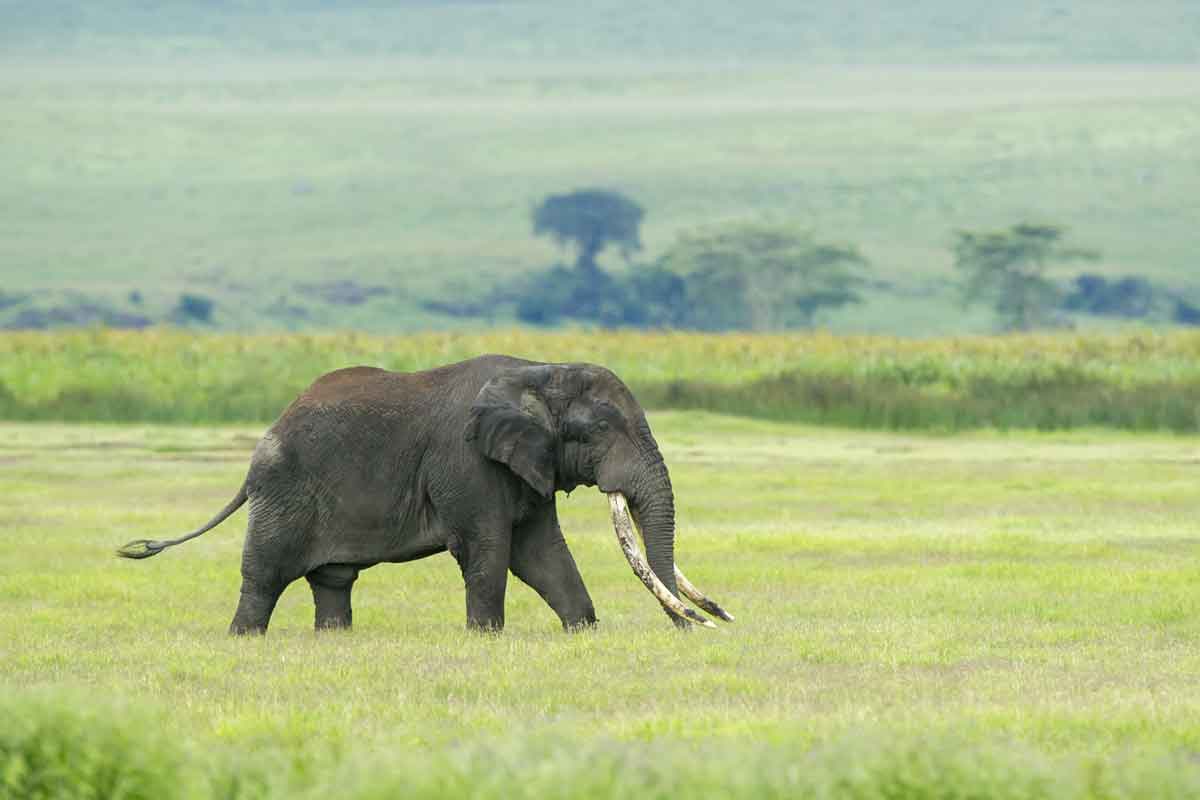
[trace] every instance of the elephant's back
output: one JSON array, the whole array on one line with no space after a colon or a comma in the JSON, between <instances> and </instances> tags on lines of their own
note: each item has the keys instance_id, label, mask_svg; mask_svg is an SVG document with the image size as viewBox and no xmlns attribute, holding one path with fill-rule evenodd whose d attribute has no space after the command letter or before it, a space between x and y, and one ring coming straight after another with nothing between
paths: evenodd
<instances>
[{"instance_id":1,"label":"elephant's back","mask_svg":"<svg viewBox=\"0 0 1200 800\"><path fill-rule=\"evenodd\" d=\"M364 443L389 431L394 431L398 422L419 414L421 409L432 406L428 399L429 390L418 377L418 373L399 373L373 367L357 366L333 371L320 376L289 405L270 429L284 443L311 448L323 440L335 447L355 439L354 444Z\"/></svg>"},{"instance_id":2,"label":"elephant's back","mask_svg":"<svg viewBox=\"0 0 1200 800\"><path fill-rule=\"evenodd\" d=\"M430 442L420 409L433 407L423 397L427 392L413 374L397 373L373 367L353 366L320 376L293 401L266 433L251 463L256 484L271 492L270 486L283 486L289 493L300 487L300 494L332 502L338 507L368 507L367 517L378 511L373 504L387 506L404 475L412 473Z\"/></svg>"},{"instance_id":3,"label":"elephant's back","mask_svg":"<svg viewBox=\"0 0 1200 800\"><path fill-rule=\"evenodd\" d=\"M320 376L296 398L282 416L302 410L366 409L376 413L424 413L443 414L458 409L466 412L481 387L498 373L514 367L530 365L534 362L503 355L484 355L475 358L422 371L399 372L368 366L354 366L335 370Z\"/></svg>"},{"instance_id":4,"label":"elephant's back","mask_svg":"<svg viewBox=\"0 0 1200 800\"><path fill-rule=\"evenodd\" d=\"M387 390L387 384L395 382L389 378L400 377L402 373L395 373L379 368L367 366L353 366L332 371L319 377L299 395L292 405L299 405L317 407L350 402L361 402L376 397L382 398Z\"/></svg>"},{"instance_id":5,"label":"elephant's back","mask_svg":"<svg viewBox=\"0 0 1200 800\"><path fill-rule=\"evenodd\" d=\"M437 439L444 430L459 430L467 419L471 405L482 386L498 373L515 366L532 363L505 356L482 356L469 360L416 372L397 372L369 366L354 366L335 370L320 376L286 408L270 430L286 450L296 448L309 452L363 447L373 449L386 442L393 446L412 447L422 440Z\"/></svg>"},{"instance_id":6,"label":"elephant's back","mask_svg":"<svg viewBox=\"0 0 1200 800\"><path fill-rule=\"evenodd\" d=\"M319 377L284 411L264 437L252 460L251 482L257 494L300 494L330 505L326 512L333 514L335 509L355 509L355 520L387 516L397 497L423 497L426 492L418 482L427 478L422 467L456 464L475 453L463 435L472 403L485 382L517 360L482 358L420 372L404 373L363 366L339 369Z\"/></svg>"}]
</instances>

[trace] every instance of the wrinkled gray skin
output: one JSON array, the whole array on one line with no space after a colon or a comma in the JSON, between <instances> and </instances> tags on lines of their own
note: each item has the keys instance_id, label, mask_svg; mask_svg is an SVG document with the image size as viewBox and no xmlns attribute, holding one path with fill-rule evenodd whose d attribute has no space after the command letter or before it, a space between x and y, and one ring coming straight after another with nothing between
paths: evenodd
<instances>
[{"instance_id":1,"label":"wrinkled gray skin","mask_svg":"<svg viewBox=\"0 0 1200 800\"><path fill-rule=\"evenodd\" d=\"M674 501L669 475L641 408L625 385L609 369L587 364L542 364L491 354L423 372L399 373L366 367L345 368L322 376L290 405L258 443L242 491L212 522L186 539L218 524L248 499L250 510L242 563L241 597L229 631L238 634L265 632L278 597L289 583L304 576L314 592L317 628L351 626L351 590L359 571L381 562L405 562L449 550L458 561L465 583L468 627L501 630L508 570L538 592L568 629L595 624L594 606L558 525L554 493L585 485L624 493L643 530L650 567L673 594L677 594L674 572ZM122 554L134 558L155 554L174 541L129 544Z\"/></svg>"}]
</instances>

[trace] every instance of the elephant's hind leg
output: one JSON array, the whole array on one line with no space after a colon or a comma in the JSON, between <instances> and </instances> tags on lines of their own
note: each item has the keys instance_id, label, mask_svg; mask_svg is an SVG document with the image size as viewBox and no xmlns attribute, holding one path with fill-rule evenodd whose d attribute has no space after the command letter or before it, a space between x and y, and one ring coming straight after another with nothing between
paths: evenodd
<instances>
[{"instance_id":1,"label":"elephant's hind leg","mask_svg":"<svg viewBox=\"0 0 1200 800\"><path fill-rule=\"evenodd\" d=\"M229 629L230 635L265 634L276 603L284 587L268 583L259 583L244 576L238 606Z\"/></svg>"},{"instance_id":2,"label":"elephant's hind leg","mask_svg":"<svg viewBox=\"0 0 1200 800\"><path fill-rule=\"evenodd\" d=\"M305 569L295 554L297 537L293 532L307 530L307 520L297 519L283 510L281 504L268 502L252 495L249 521L242 557L242 582L239 603L229 630L231 634L265 634L278 598L289 584L304 574Z\"/></svg>"},{"instance_id":3,"label":"elephant's hind leg","mask_svg":"<svg viewBox=\"0 0 1200 800\"><path fill-rule=\"evenodd\" d=\"M359 572L358 568L346 565L327 564L308 573L306 577L312 590L315 606L315 626L318 630L326 628L350 628L352 623L351 590Z\"/></svg>"}]
</instances>

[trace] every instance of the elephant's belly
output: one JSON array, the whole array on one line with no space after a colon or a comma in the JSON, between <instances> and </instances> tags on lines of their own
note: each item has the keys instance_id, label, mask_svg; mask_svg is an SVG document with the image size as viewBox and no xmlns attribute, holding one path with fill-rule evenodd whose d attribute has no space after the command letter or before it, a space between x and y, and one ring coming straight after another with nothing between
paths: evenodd
<instances>
[{"instance_id":1,"label":"elephant's belly","mask_svg":"<svg viewBox=\"0 0 1200 800\"><path fill-rule=\"evenodd\" d=\"M325 563L371 564L383 562L404 562L423 558L446 550L446 538L439 527L420 527L411 524L403 527L382 524L377 526L356 525L331 531L327 538L329 545L324 559Z\"/></svg>"},{"instance_id":2,"label":"elephant's belly","mask_svg":"<svg viewBox=\"0 0 1200 800\"><path fill-rule=\"evenodd\" d=\"M403 546L397 548L388 554L383 560L388 562L397 563L415 560L446 551L446 543L429 538L407 543Z\"/></svg>"},{"instance_id":3,"label":"elephant's belly","mask_svg":"<svg viewBox=\"0 0 1200 800\"><path fill-rule=\"evenodd\" d=\"M352 488L341 487L329 493L330 498L318 538L324 546L319 548L324 563L370 564L382 562L403 562L425 557L445 550L447 538L443 527L429 504L413 500L423 496L423 492L415 488L409 491L387 495L379 491L368 491L357 485Z\"/></svg>"}]
</instances>

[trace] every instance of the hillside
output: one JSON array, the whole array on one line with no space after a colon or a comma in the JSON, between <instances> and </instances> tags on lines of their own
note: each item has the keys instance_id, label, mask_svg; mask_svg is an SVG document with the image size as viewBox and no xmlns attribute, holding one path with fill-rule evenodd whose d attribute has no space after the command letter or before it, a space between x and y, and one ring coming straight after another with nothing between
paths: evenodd
<instances>
[{"instance_id":1,"label":"hillside","mask_svg":"<svg viewBox=\"0 0 1200 800\"><path fill-rule=\"evenodd\" d=\"M1191 3L1060 3L1051 15L1034 4L932 3L903 15L882 2L830 5L693 3L685 7L520 3L294 4L221 3L105 4L0 2L1 204L8 236L0 237L0 326L169 323L238 330L357 328L383 332L510 323L511 317L463 319L429 311L430 300L485 296L491 288L570 256L530 231L529 210L546 195L588 185L618 188L646 208L640 263L656 259L682 231L726 220L777 220L804 225L820 240L855 245L871 260L872 278L861 303L817 318L832 330L922 334L992 330L986 309L962 309L949 249L956 229L992 229L1031 219L1068 227L1073 242L1101 252L1089 270L1108 276L1138 275L1198 303L1196 218L1200 218L1200 10ZM602 265L619 273L625 262L606 254ZM188 316L196 303L212 303L210 315ZM1084 327L1113 323L1079 318Z\"/></svg>"},{"instance_id":2,"label":"hillside","mask_svg":"<svg viewBox=\"0 0 1200 800\"><path fill-rule=\"evenodd\" d=\"M740 3L700 0L684 3L645 3L628 0L541 2L433 0L386 3L368 0L273 2L175 0L150 4L126 0L98 4L72 0L45 0L36 4L7 0L0 4L0 45L5 52L95 54L114 56L287 55L307 58L339 55L462 59L645 60L682 59L703 62L781 60L811 63L1179 63L1200 59L1200 8L1188 0L1162 0L1133 4L1118 0L1060 0L1052 4L1027 0L996 3L985 0L937 0L902 5L881 0L853 0L837 3L754 0Z\"/></svg>"}]
</instances>

